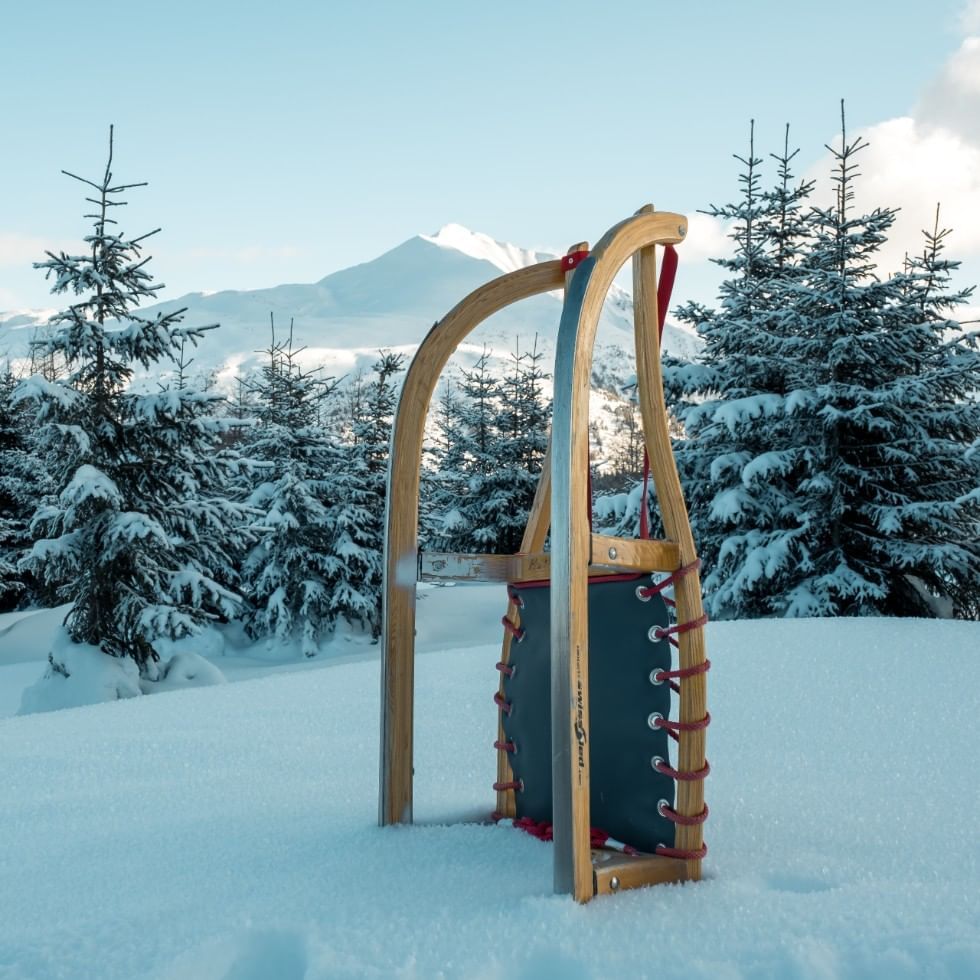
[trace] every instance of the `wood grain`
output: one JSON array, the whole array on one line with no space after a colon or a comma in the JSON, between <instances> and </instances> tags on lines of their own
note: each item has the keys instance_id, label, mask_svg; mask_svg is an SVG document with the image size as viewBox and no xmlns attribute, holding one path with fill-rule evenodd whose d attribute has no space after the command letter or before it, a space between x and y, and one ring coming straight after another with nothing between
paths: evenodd
<instances>
[{"instance_id":1,"label":"wood grain","mask_svg":"<svg viewBox=\"0 0 980 980\"><path fill-rule=\"evenodd\" d=\"M621 855L606 851L594 851L592 855L594 882L594 894L613 894L623 890L657 884L680 882L688 879L685 861L670 858L644 855L636 856Z\"/></svg>"},{"instance_id":2,"label":"wood grain","mask_svg":"<svg viewBox=\"0 0 980 980\"><path fill-rule=\"evenodd\" d=\"M634 318L638 385L643 426L653 481L666 532L678 544L680 564L687 565L695 561L697 556L682 490L671 447L661 371L657 300L657 269L655 248L648 246L638 250L633 258ZM707 708L707 677L703 673L681 680L679 718L683 723L704 719ZM700 578L696 572L681 579L675 586L677 622L681 623L699 619L703 613ZM678 768L683 771L699 771L705 764L706 732L681 732L678 749ZM701 665L705 659L704 629L697 629L680 635L679 661L682 669ZM693 816L701 813L704 805L704 781L679 781L676 810L682 815ZM702 825L688 827L676 825L676 847L696 852L704 842ZM701 877L701 860L687 862L688 877L694 881Z\"/></svg>"},{"instance_id":3,"label":"wood grain","mask_svg":"<svg viewBox=\"0 0 980 980\"><path fill-rule=\"evenodd\" d=\"M431 329L416 353L405 378L394 419L389 468L383 596L383 618L381 688L382 700L379 805L379 822L383 825L412 821L415 602L417 565L419 484L423 436L427 412L441 372L460 343L480 323L503 308L522 299L561 287L564 281L560 259L527 267L494 279L470 294Z\"/></svg>"},{"instance_id":4,"label":"wood grain","mask_svg":"<svg viewBox=\"0 0 980 980\"><path fill-rule=\"evenodd\" d=\"M591 534L583 518L588 512L588 408L594 342L603 303L617 271L634 252L647 246L681 242L686 232L686 219L676 213L641 213L612 227L593 250L594 263L580 265L571 284L558 335L555 372L555 395L552 444L552 651L553 783L556 892L571 892L578 901L586 901L595 894L589 830L589 752L587 568L590 556ZM585 283L580 295L575 286Z\"/></svg>"}]
</instances>

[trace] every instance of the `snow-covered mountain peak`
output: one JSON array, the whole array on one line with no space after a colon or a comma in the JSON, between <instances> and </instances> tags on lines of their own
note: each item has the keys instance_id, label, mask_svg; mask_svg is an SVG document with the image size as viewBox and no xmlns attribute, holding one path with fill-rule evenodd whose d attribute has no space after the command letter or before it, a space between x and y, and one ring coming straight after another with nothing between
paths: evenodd
<instances>
[{"instance_id":1,"label":"snow-covered mountain peak","mask_svg":"<svg viewBox=\"0 0 980 980\"><path fill-rule=\"evenodd\" d=\"M432 235L419 235L421 239L442 248L453 250L475 259L486 261L506 273L525 267L554 256L534 252L508 243L500 242L483 233L472 231L457 223L450 223L445 225Z\"/></svg>"}]
</instances>

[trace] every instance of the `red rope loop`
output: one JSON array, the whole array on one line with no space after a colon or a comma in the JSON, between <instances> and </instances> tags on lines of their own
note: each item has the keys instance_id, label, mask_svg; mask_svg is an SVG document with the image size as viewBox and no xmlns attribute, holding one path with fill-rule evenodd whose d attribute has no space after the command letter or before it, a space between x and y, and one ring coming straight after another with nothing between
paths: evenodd
<instances>
[{"instance_id":1,"label":"red rope loop","mask_svg":"<svg viewBox=\"0 0 980 980\"><path fill-rule=\"evenodd\" d=\"M512 790L519 792L524 792L524 783L522 779L505 782L494 782L492 788L497 792Z\"/></svg>"},{"instance_id":2,"label":"red rope loop","mask_svg":"<svg viewBox=\"0 0 980 980\"><path fill-rule=\"evenodd\" d=\"M493 700L500 710L509 715L512 710L512 704L508 701L498 692L494 694Z\"/></svg>"},{"instance_id":3,"label":"red rope loop","mask_svg":"<svg viewBox=\"0 0 980 980\"><path fill-rule=\"evenodd\" d=\"M704 823L708 819L709 811L707 804L705 804L701 813L693 816L687 816L679 813L664 800L661 800L657 808L659 814L666 819L676 824L683 826L696 826Z\"/></svg>"},{"instance_id":4,"label":"red rope loop","mask_svg":"<svg viewBox=\"0 0 980 980\"><path fill-rule=\"evenodd\" d=\"M658 626L652 627L649 634L652 641L660 641L667 638L673 646L679 647L679 643L674 638L674 636L686 633L702 627L710 620L706 612L699 618L680 624L676 624L665 628Z\"/></svg>"},{"instance_id":5,"label":"red rope loop","mask_svg":"<svg viewBox=\"0 0 980 980\"><path fill-rule=\"evenodd\" d=\"M638 590L638 594L640 594L644 597L648 597L659 594L664 590L685 577L701 568L701 560L698 558L693 562L685 566L680 567L658 583Z\"/></svg>"},{"instance_id":6,"label":"red rope loop","mask_svg":"<svg viewBox=\"0 0 980 980\"><path fill-rule=\"evenodd\" d=\"M664 729L671 733L698 731L705 729L710 725L711 719L710 713L706 712L705 716L701 720L693 722L685 722L666 719L657 712L650 715L648 722L651 728L659 728Z\"/></svg>"},{"instance_id":7,"label":"red rope loop","mask_svg":"<svg viewBox=\"0 0 980 980\"><path fill-rule=\"evenodd\" d=\"M507 632L517 640L517 642L521 642L525 636L526 630L516 624L505 615L501 618L501 622Z\"/></svg>"},{"instance_id":8,"label":"red rope loop","mask_svg":"<svg viewBox=\"0 0 980 980\"><path fill-rule=\"evenodd\" d=\"M512 585L508 584L507 587L507 594L510 601L513 604L518 608L523 608L525 604L523 599L518 592Z\"/></svg>"},{"instance_id":9,"label":"red rope loop","mask_svg":"<svg viewBox=\"0 0 980 980\"><path fill-rule=\"evenodd\" d=\"M670 766L660 757L654 757L652 761L652 766L657 772L674 780L688 782L704 780L710 772L710 766L706 759L704 766L700 770L690 771L683 771L675 769Z\"/></svg>"},{"instance_id":10,"label":"red rope loop","mask_svg":"<svg viewBox=\"0 0 980 980\"><path fill-rule=\"evenodd\" d=\"M658 845L655 852L659 856L669 857L684 860L698 860L703 859L706 855L708 850L706 842L697 850L689 850L667 847L663 845Z\"/></svg>"},{"instance_id":11,"label":"red rope loop","mask_svg":"<svg viewBox=\"0 0 980 980\"><path fill-rule=\"evenodd\" d=\"M510 678L515 672L515 666L507 664L500 660L496 665L496 670Z\"/></svg>"},{"instance_id":12,"label":"red rope loop","mask_svg":"<svg viewBox=\"0 0 980 980\"><path fill-rule=\"evenodd\" d=\"M665 680L669 681L671 689L677 693L680 693L680 686L671 679L676 678L681 679L709 672L711 665L711 660L706 658L702 663L692 667L673 670L654 670L649 677L654 684L662 684Z\"/></svg>"},{"instance_id":13,"label":"red rope loop","mask_svg":"<svg viewBox=\"0 0 980 980\"><path fill-rule=\"evenodd\" d=\"M493 744L495 749L509 753L516 753L516 743L512 740L505 741L495 740Z\"/></svg>"}]
</instances>

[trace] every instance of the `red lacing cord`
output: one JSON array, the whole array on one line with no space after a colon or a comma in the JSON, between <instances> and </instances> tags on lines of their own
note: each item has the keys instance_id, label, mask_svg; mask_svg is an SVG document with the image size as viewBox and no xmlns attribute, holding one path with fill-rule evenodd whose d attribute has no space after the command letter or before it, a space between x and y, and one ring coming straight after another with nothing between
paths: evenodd
<instances>
[{"instance_id":1,"label":"red lacing cord","mask_svg":"<svg viewBox=\"0 0 980 980\"><path fill-rule=\"evenodd\" d=\"M699 558L687 565L682 566L656 584L638 589L638 594L645 598L660 594L664 590L690 574L701 569L701 561Z\"/></svg>"},{"instance_id":2,"label":"red lacing cord","mask_svg":"<svg viewBox=\"0 0 980 980\"><path fill-rule=\"evenodd\" d=\"M666 800L661 800L658 804L657 809L659 814L666 819L676 824L684 826L696 826L704 823L708 819L709 811L707 804L705 804L701 813L693 816L686 816L679 813L668 804Z\"/></svg>"},{"instance_id":3,"label":"red lacing cord","mask_svg":"<svg viewBox=\"0 0 980 980\"><path fill-rule=\"evenodd\" d=\"M526 631L524 628L517 625L505 615L501 618L501 622L507 632L519 642L523 639Z\"/></svg>"},{"instance_id":4,"label":"red lacing cord","mask_svg":"<svg viewBox=\"0 0 980 980\"><path fill-rule=\"evenodd\" d=\"M705 779L710 772L710 766L706 759L703 769L694 771L683 771L677 770L671 767L660 757L654 757L652 764L653 768L659 773L676 781L700 781Z\"/></svg>"},{"instance_id":5,"label":"red lacing cord","mask_svg":"<svg viewBox=\"0 0 980 980\"><path fill-rule=\"evenodd\" d=\"M515 666L507 664L500 660L496 665L496 669L501 673L509 677L513 676L515 672Z\"/></svg>"},{"instance_id":6,"label":"red lacing cord","mask_svg":"<svg viewBox=\"0 0 980 980\"><path fill-rule=\"evenodd\" d=\"M509 818L498 812L494 812L492 816L493 820L498 823L508 821L517 829L521 830L542 841L549 842L553 840L553 824L546 821L534 821L531 817ZM640 854L636 849L629 845L612 838L609 833L599 828L591 827L590 832L590 845L593 849L610 848L632 856Z\"/></svg>"},{"instance_id":7,"label":"red lacing cord","mask_svg":"<svg viewBox=\"0 0 980 980\"><path fill-rule=\"evenodd\" d=\"M655 851L656 855L684 860L699 860L705 857L708 851L707 844L703 843L699 849L695 850L687 850L658 845Z\"/></svg>"},{"instance_id":8,"label":"red lacing cord","mask_svg":"<svg viewBox=\"0 0 980 980\"><path fill-rule=\"evenodd\" d=\"M524 790L524 783L522 779L505 782L494 782L492 788L496 791L502 791L513 790L523 792Z\"/></svg>"},{"instance_id":9,"label":"red lacing cord","mask_svg":"<svg viewBox=\"0 0 980 980\"><path fill-rule=\"evenodd\" d=\"M688 732L704 730L710 725L711 719L710 713L706 712L705 716L698 721L690 722L675 721L664 718L658 711L651 714L648 722L651 728L659 728L664 729L670 733Z\"/></svg>"},{"instance_id":10,"label":"red lacing cord","mask_svg":"<svg viewBox=\"0 0 980 980\"><path fill-rule=\"evenodd\" d=\"M656 640L668 639L672 646L679 647L679 642L674 639L674 635L683 634L702 627L710 620L706 613L698 618L681 624L677 624L667 627L654 626L651 630L651 637Z\"/></svg>"},{"instance_id":11,"label":"red lacing cord","mask_svg":"<svg viewBox=\"0 0 980 980\"><path fill-rule=\"evenodd\" d=\"M502 741L498 739L494 741L493 746L499 751L503 751L508 753L512 753L516 752L516 743L512 740Z\"/></svg>"},{"instance_id":12,"label":"red lacing cord","mask_svg":"<svg viewBox=\"0 0 980 980\"><path fill-rule=\"evenodd\" d=\"M512 710L512 704L504 698L500 691L494 694L493 700L500 710L509 715Z\"/></svg>"},{"instance_id":13,"label":"red lacing cord","mask_svg":"<svg viewBox=\"0 0 980 980\"><path fill-rule=\"evenodd\" d=\"M712 662L706 658L702 663L692 667L673 670L656 670L652 672L650 678L653 683L659 684L667 680L672 690L676 693L680 694L680 686L672 678L682 679L709 672Z\"/></svg>"}]
</instances>

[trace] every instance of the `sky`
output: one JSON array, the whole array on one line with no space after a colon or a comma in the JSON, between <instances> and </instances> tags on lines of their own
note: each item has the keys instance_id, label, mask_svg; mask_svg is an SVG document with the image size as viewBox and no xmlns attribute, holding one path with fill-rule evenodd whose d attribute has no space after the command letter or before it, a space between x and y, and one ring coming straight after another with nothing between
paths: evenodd
<instances>
[{"instance_id":1,"label":"sky","mask_svg":"<svg viewBox=\"0 0 980 980\"><path fill-rule=\"evenodd\" d=\"M831 168L825 145L840 139L839 99L846 98L849 132L871 141L861 161L860 204L903 208L885 259L896 267L943 201L943 224L954 229L948 256L964 260L963 285L980 280L980 0L824 0L819 4L766 1L668 3L657 0L475 3L463 0L256 3L251 0L169 0L168 4L10 0L3 4L0 115L4 127L0 187L0 310L55 306L42 273L30 267L48 247L77 250L86 231L82 186L59 173L63 169L97 179L104 169L110 123L115 126L115 176L150 184L131 192L121 228L132 235L163 226L153 242L151 271L165 284L160 299L198 290L239 289L318 280L332 271L374 258L407 238L455 222L523 247L556 250L590 239L645 203L693 216L677 291L709 301L718 277L707 260L727 248L723 226L696 212L736 196L738 167L731 154L746 153L750 119L755 119L757 155L779 150L787 121L803 175L824 178Z\"/></svg>"}]
</instances>

